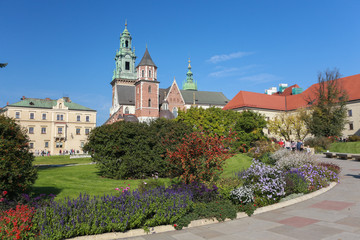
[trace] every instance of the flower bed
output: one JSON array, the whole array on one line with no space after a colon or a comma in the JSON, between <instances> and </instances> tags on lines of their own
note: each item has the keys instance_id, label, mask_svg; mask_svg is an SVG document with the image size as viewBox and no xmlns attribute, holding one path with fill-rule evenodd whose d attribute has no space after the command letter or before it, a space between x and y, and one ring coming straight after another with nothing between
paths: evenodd
<instances>
[{"instance_id":1,"label":"flower bed","mask_svg":"<svg viewBox=\"0 0 360 240\"><path fill-rule=\"evenodd\" d=\"M61 201L48 200L44 202L41 196L34 199L24 195L24 202L12 209L0 212L0 239L17 239L35 237L39 239L59 239L110 232L124 232L131 229L140 228L147 230L152 227L160 225L171 224L178 230L187 225L193 220L207 218L215 218L221 222L227 218L234 219L238 211L244 212L250 216L259 207L265 206L279 202L283 198L307 193L328 186L331 181L338 181L340 169L337 165L316 162L306 156L288 154L286 157L281 157L281 164L268 165L253 159L253 164L246 170L238 173L236 179L223 179L215 184L194 182L187 184L182 183L165 188L155 179L153 184L143 184L141 191L132 191L128 188L116 189L117 195L91 197L86 194L82 194L76 199L65 199ZM0 195L0 207L5 201L6 190Z\"/></svg>"}]
</instances>

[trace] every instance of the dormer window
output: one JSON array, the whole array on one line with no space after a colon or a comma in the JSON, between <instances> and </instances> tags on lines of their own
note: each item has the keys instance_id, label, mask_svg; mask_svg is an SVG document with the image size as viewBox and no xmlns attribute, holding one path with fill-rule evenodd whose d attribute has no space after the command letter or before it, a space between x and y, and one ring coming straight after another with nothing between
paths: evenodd
<instances>
[{"instance_id":1,"label":"dormer window","mask_svg":"<svg viewBox=\"0 0 360 240\"><path fill-rule=\"evenodd\" d=\"M151 78L151 70L149 70L149 76L147 77Z\"/></svg>"},{"instance_id":2,"label":"dormer window","mask_svg":"<svg viewBox=\"0 0 360 240\"><path fill-rule=\"evenodd\" d=\"M142 77L144 77L144 70L142 70Z\"/></svg>"}]
</instances>

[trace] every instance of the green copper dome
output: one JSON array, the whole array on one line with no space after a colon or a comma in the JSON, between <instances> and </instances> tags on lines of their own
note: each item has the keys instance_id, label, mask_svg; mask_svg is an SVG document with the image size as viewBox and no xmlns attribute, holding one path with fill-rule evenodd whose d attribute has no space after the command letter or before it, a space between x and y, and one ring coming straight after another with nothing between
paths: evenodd
<instances>
[{"instance_id":1,"label":"green copper dome","mask_svg":"<svg viewBox=\"0 0 360 240\"><path fill-rule=\"evenodd\" d=\"M197 85L195 81L193 79L193 73L191 71L191 66L190 62L191 62L189 58L189 60L188 71L186 75L187 75L186 80L184 81L182 89L185 90L193 90L197 91Z\"/></svg>"}]
</instances>

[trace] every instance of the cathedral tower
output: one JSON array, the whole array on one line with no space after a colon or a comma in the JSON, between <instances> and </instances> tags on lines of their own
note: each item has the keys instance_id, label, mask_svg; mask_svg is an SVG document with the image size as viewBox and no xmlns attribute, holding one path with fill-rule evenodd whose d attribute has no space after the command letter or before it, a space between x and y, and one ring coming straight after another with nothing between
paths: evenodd
<instances>
[{"instance_id":1,"label":"cathedral tower","mask_svg":"<svg viewBox=\"0 0 360 240\"><path fill-rule=\"evenodd\" d=\"M117 85L134 86L136 79L136 75L135 62L136 58L135 51L135 46L132 50L132 38L127 28L127 23L125 23L125 27L124 31L120 35L120 48L116 51L115 62L115 70L113 71L113 75L111 83L112 87L112 107L109 114L112 114L118 110L119 108L118 102Z\"/></svg>"},{"instance_id":2,"label":"cathedral tower","mask_svg":"<svg viewBox=\"0 0 360 240\"><path fill-rule=\"evenodd\" d=\"M137 67L137 80L135 84L135 103L136 101L135 110L135 114L138 118L140 122L148 122L159 117L159 83L157 80L157 67L152 60L147 48L142 59Z\"/></svg>"}]
</instances>

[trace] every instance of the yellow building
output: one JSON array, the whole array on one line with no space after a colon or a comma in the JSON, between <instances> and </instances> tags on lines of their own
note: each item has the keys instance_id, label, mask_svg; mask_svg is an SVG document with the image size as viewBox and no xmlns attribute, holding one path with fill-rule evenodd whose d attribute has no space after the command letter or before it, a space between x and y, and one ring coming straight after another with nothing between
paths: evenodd
<instances>
[{"instance_id":1,"label":"yellow building","mask_svg":"<svg viewBox=\"0 0 360 240\"><path fill-rule=\"evenodd\" d=\"M25 128L30 140L29 144L31 151L36 155L42 152L50 152L50 154L70 153L70 151L77 153L83 153L82 147L83 147L91 130L96 127L96 111L72 102L68 97L64 97L57 100L52 100L48 98L44 99L28 98L23 97L20 102L5 106L1 111L4 115L15 119L21 126Z\"/></svg>"}]
</instances>

